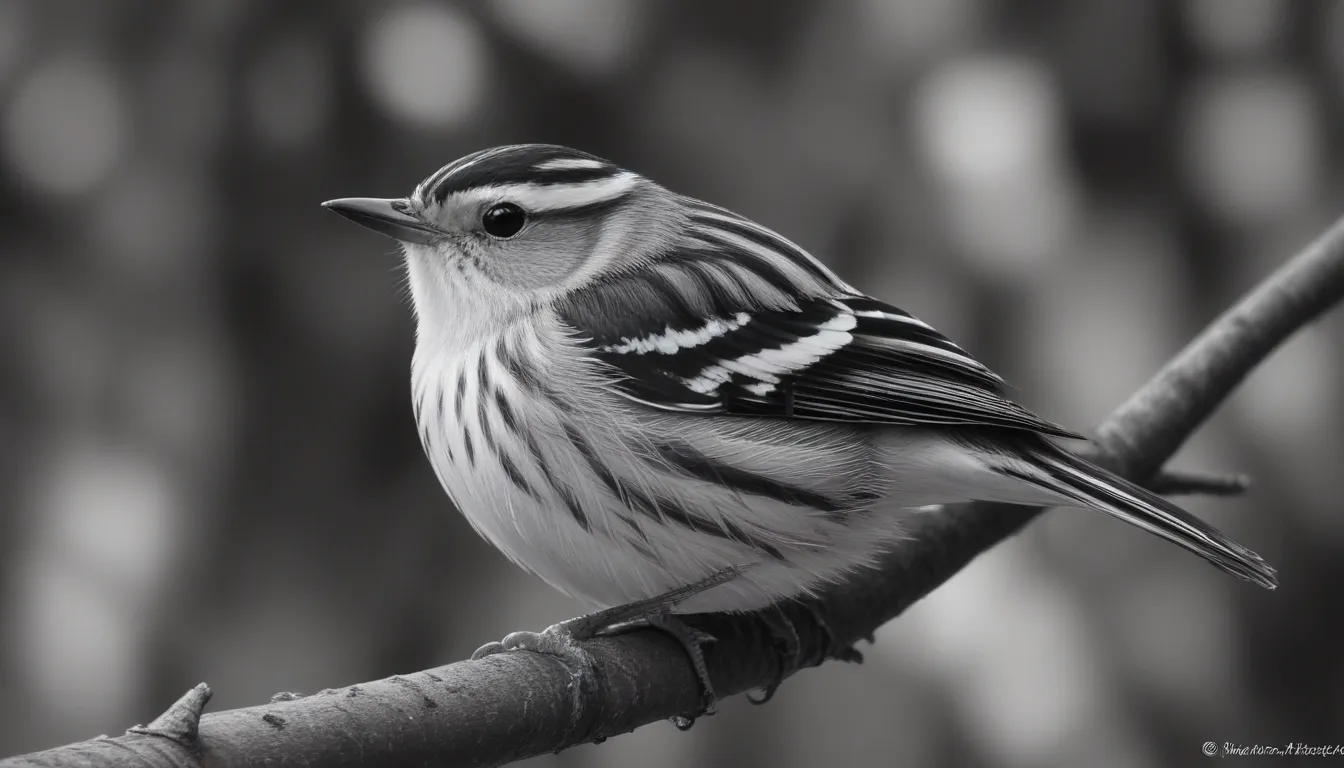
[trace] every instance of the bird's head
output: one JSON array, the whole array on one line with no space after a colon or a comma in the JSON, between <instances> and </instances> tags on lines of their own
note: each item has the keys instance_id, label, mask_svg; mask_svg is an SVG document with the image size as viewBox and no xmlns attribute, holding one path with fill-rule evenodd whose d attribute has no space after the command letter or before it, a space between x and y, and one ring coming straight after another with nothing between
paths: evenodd
<instances>
[{"instance_id":1,"label":"bird's head","mask_svg":"<svg viewBox=\"0 0 1344 768\"><path fill-rule=\"evenodd\" d=\"M670 241L680 220L676 197L644 177L589 154L559 145L525 144L483 150L450 163L423 180L408 197L396 199L351 198L328 201L324 206L370 229L399 241L405 249L413 298L422 323L435 314L456 317L463 311L478 311L510 305L523 306L553 298L601 276L635 266L656 254L660 244Z\"/></svg>"}]
</instances>

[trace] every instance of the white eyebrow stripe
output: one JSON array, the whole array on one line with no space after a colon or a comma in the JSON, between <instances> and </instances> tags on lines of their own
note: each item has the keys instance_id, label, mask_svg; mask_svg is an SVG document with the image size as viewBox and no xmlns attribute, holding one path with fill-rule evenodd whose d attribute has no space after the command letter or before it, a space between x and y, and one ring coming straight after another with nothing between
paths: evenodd
<instances>
[{"instance_id":1,"label":"white eyebrow stripe","mask_svg":"<svg viewBox=\"0 0 1344 768\"><path fill-rule=\"evenodd\" d=\"M537 170L598 170L608 167L604 161L582 158L557 158L540 163L533 167Z\"/></svg>"},{"instance_id":2,"label":"white eyebrow stripe","mask_svg":"<svg viewBox=\"0 0 1344 768\"><path fill-rule=\"evenodd\" d=\"M471 202L504 201L513 202L532 212L556 211L587 206L619 198L632 190L640 178L631 172L623 172L611 177L591 182L547 185L528 183L489 185L456 193L460 203Z\"/></svg>"}]
</instances>

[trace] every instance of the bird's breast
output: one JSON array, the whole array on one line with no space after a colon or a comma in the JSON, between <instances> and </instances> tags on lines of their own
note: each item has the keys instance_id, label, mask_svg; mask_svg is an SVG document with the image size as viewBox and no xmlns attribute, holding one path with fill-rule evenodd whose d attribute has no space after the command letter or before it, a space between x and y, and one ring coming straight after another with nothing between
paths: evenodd
<instances>
[{"instance_id":1,"label":"bird's breast","mask_svg":"<svg viewBox=\"0 0 1344 768\"><path fill-rule=\"evenodd\" d=\"M530 568L535 561L537 543L547 536L547 525L521 461L528 449L524 424L536 418L526 412L533 405L519 397L506 361L499 360L498 339L483 339L458 349L417 350L412 377L416 418L423 447L445 491L476 531L516 562Z\"/></svg>"},{"instance_id":2,"label":"bird's breast","mask_svg":"<svg viewBox=\"0 0 1344 768\"><path fill-rule=\"evenodd\" d=\"M445 490L474 529L514 562L564 592L600 607L646 598L696 581L726 566L753 566L748 576L687 607L696 610L748 609L795 592L870 555L866 540L846 523L848 509L875 492L862 479L863 452L857 438L844 429L802 425L783 433L773 422L686 416L654 411L621 398L562 334L545 335L547 328L524 325L468 342L437 345L421 336L413 367L415 412L424 448Z\"/></svg>"},{"instance_id":3,"label":"bird's breast","mask_svg":"<svg viewBox=\"0 0 1344 768\"><path fill-rule=\"evenodd\" d=\"M598 485L565 448L566 415L555 396L564 385L564 375L552 370L547 341L535 328L520 326L455 347L418 345L413 367L413 393L417 422L424 449L444 489L475 530L519 566L534 573L563 592L599 605L620 602L622 591L639 580L612 574L627 553L610 539L607 519L618 502L594 494Z\"/></svg>"}]
</instances>

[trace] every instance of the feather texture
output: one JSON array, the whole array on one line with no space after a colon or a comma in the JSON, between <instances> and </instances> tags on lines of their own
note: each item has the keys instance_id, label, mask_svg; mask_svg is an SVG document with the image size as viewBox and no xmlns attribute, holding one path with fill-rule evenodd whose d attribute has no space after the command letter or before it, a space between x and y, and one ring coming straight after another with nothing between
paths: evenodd
<instances>
[{"instance_id":1,"label":"feather texture","mask_svg":"<svg viewBox=\"0 0 1344 768\"><path fill-rule=\"evenodd\" d=\"M600 158L548 144L490 149L447 165L420 185L405 205L444 233L429 244L405 245L418 330L412 377L420 437L443 486L474 528L512 560L563 591L600 607L656 596L732 566L743 574L676 607L683 611L749 610L808 593L865 565L906 537L909 519L941 504L978 500L1094 507L1170 539L1240 577L1270 586L1274 574L1258 557L1169 503L1119 480L1049 442L1078 436L1010 401L1000 378L955 343L909 313L858 292L801 248L765 227L721 208L675 194ZM516 237L494 240L476 230L481 209L502 200L528 208L528 226Z\"/></svg>"},{"instance_id":2,"label":"feather texture","mask_svg":"<svg viewBox=\"0 0 1344 768\"><path fill-rule=\"evenodd\" d=\"M768 308L732 293L719 284L731 271L710 272L686 262L595 283L560 302L559 316L586 340L593 355L619 370L618 387L630 399L660 408L701 413L781 417L914 426L990 426L1028 430L1061 437L1080 436L1038 417L1003 396L1001 380L958 346L910 314L865 296L813 297L794 292L789 308Z\"/></svg>"}]
</instances>

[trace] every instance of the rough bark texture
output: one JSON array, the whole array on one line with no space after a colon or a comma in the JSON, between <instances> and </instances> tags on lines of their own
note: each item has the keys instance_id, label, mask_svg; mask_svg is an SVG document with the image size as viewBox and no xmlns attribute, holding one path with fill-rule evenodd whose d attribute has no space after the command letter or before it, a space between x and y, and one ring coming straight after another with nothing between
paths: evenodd
<instances>
[{"instance_id":1,"label":"rough bark texture","mask_svg":"<svg viewBox=\"0 0 1344 768\"><path fill-rule=\"evenodd\" d=\"M509 653L302 697L281 695L269 704L201 716L211 692L198 685L151 724L114 738L102 738L0 761L0 766L218 766L280 764L327 766L496 765L630 731L642 725L697 709L700 697L697 682L683 653L669 638L647 630L590 642L599 677L581 686L559 659L531 653ZM1148 479L1260 360L1289 335L1344 297L1344 224L1343 219L1209 327L1100 427L1094 459L1133 480ZM920 518L912 543L888 554L879 566L829 590L813 610L793 605L784 610L798 629L806 667L836 656L951 577L974 557L1021 528L1042 510L980 503ZM719 638L706 655L713 681L723 697L767 684L781 672L763 616L702 616L692 622ZM1165 474L1155 486L1172 490L1237 492L1244 480Z\"/></svg>"}]
</instances>

